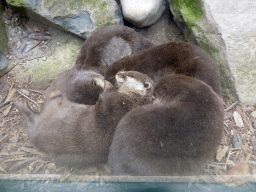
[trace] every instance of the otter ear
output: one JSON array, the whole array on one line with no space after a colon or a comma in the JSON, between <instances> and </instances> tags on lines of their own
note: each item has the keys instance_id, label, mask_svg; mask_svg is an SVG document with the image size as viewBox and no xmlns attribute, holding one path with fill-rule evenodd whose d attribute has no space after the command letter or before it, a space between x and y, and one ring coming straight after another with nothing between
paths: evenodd
<instances>
[{"instance_id":1,"label":"otter ear","mask_svg":"<svg viewBox=\"0 0 256 192\"><path fill-rule=\"evenodd\" d=\"M102 88L103 90L105 86L105 83L103 79L97 78L93 78L92 83L93 86L97 86Z\"/></svg>"},{"instance_id":2,"label":"otter ear","mask_svg":"<svg viewBox=\"0 0 256 192\"><path fill-rule=\"evenodd\" d=\"M144 86L146 89L150 89L151 88L151 84L147 82L146 83L145 81Z\"/></svg>"}]
</instances>

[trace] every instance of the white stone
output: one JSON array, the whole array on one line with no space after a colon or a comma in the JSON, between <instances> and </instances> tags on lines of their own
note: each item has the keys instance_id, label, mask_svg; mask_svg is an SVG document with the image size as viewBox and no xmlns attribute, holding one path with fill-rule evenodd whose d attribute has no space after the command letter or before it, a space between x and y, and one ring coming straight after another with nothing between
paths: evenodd
<instances>
[{"instance_id":1,"label":"white stone","mask_svg":"<svg viewBox=\"0 0 256 192\"><path fill-rule=\"evenodd\" d=\"M235 78L235 86L240 99L243 103L252 105L256 103L256 40L256 16L255 12L256 8L256 1L248 0L239 1L227 0L204 0L209 6L214 19L216 23L222 34L222 38L223 38L226 45L227 53L227 58L230 65L231 72Z\"/></svg>"},{"instance_id":2,"label":"white stone","mask_svg":"<svg viewBox=\"0 0 256 192\"><path fill-rule=\"evenodd\" d=\"M121 4L124 18L129 22L141 28L142 27L148 26L156 22L161 16L165 9L165 0L121 0Z\"/></svg>"},{"instance_id":3,"label":"white stone","mask_svg":"<svg viewBox=\"0 0 256 192\"><path fill-rule=\"evenodd\" d=\"M244 125L242 118L239 113L235 111L233 114L233 115L235 122L236 126L241 128L245 126Z\"/></svg>"},{"instance_id":4,"label":"white stone","mask_svg":"<svg viewBox=\"0 0 256 192\"><path fill-rule=\"evenodd\" d=\"M256 111L254 111L250 114L255 118L256 118Z\"/></svg>"}]
</instances>

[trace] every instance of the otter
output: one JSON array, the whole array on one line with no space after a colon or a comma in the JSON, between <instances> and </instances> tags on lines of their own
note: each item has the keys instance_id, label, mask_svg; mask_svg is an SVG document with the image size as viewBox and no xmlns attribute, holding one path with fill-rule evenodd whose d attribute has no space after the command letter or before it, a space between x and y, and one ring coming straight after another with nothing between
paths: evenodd
<instances>
[{"instance_id":1,"label":"otter","mask_svg":"<svg viewBox=\"0 0 256 192\"><path fill-rule=\"evenodd\" d=\"M142 105L148 103L148 101L152 101L155 99L153 95L154 86L155 84L153 80L148 76L139 72L135 71L121 71L116 74L116 84L115 86L117 87L119 92L123 93L127 93L128 92L130 97L139 105Z\"/></svg>"},{"instance_id":2,"label":"otter","mask_svg":"<svg viewBox=\"0 0 256 192\"><path fill-rule=\"evenodd\" d=\"M95 105L98 100L100 94L103 92L104 88L104 78L102 75L95 72L82 71L78 71L74 69L71 69L64 72L58 76L56 80L52 82L50 86L46 91L46 98L48 98L50 93L55 90L58 90L65 94L67 98L68 99L73 102L81 104L91 105Z\"/></svg>"},{"instance_id":3,"label":"otter","mask_svg":"<svg viewBox=\"0 0 256 192\"><path fill-rule=\"evenodd\" d=\"M24 101L15 100L14 102L19 111L26 117L28 126L28 133L29 139L34 146L41 151L54 156L58 163L71 166L81 166L94 165L106 161L108 153L112 140L115 128L120 119L131 109L141 104L140 98L143 100L143 104L152 103L152 99L150 97L148 92L152 92L148 87L152 87L149 77L141 75L147 83L145 88L140 88L134 87L134 90L128 89L124 90L122 85L122 91L116 88L110 83L106 81L104 83L104 89L95 105L85 105L72 102L59 90L54 90L49 93L41 113L36 113L31 110ZM141 97L134 100L132 95L130 93L137 92L141 91L148 96L148 99L144 99L142 94ZM126 80L128 75L131 79L132 73L127 72L127 76L123 71L122 75ZM133 77L140 76L136 72ZM141 83L139 79L137 84ZM146 89L144 91L140 89Z\"/></svg>"},{"instance_id":4,"label":"otter","mask_svg":"<svg viewBox=\"0 0 256 192\"><path fill-rule=\"evenodd\" d=\"M106 27L95 32L85 41L78 55L75 66L76 70L85 70L97 72L103 75L105 74L107 68L111 66L114 62L125 56L140 52L144 50L154 46L154 45L150 40L145 38L138 33L133 29L125 26L119 25L114 26Z\"/></svg>"},{"instance_id":5,"label":"otter","mask_svg":"<svg viewBox=\"0 0 256 192\"><path fill-rule=\"evenodd\" d=\"M120 121L117 126L111 146L108 158L108 163L112 170L113 175L159 176L174 175L197 175L202 167L213 157L220 143L223 130L223 118L224 114L223 105L219 96L210 86L197 78L174 74L168 74L161 77L156 84L154 91L154 95L156 99L153 104L149 104L130 110Z\"/></svg>"},{"instance_id":6,"label":"otter","mask_svg":"<svg viewBox=\"0 0 256 192\"><path fill-rule=\"evenodd\" d=\"M178 41L173 41L147 49L142 52L127 56L113 63L107 70L105 75L105 79L110 81L110 82L114 83L115 79L114 78L117 72L124 70L127 71L137 71L148 75L152 79L156 82L164 75L174 73L197 78L208 84L220 97L222 92L221 88L220 77L219 71L217 66L212 60L208 54L199 47L188 42Z\"/></svg>"},{"instance_id":7,"label":"otter","mask_svg":"<svg viewBox=\"0 0 256 192\"><path fill-rule=\"evenodd\" d=\"M112 65L113 62L127 55L133 54L149 48L155 45L151 41L143 37L138 33L134 30L128 27L122 26L117 25L117 26L106 27L95 32L85 41L78 55L75 66L71 69L67 71L62 74L53 82L51 87L48 89L47 94L56 89L60 90L64 93L65 92L69 100L77 103L89 105L95 105L99 97L99 94L103 91L102 87L95 83L95 79L99 79L102 80L107 68Z\"/></svg>"}]
</instances>

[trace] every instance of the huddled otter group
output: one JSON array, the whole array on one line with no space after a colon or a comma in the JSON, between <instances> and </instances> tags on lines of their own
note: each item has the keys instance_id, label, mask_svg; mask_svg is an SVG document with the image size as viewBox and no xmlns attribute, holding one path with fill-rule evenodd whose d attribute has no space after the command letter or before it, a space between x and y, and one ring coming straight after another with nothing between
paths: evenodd
<instances>
[{"instance_id":1,"label":"huddled otter group","mask_svg":"<svg viewBox=\"0 0 256 192\"><path fill-rule=\"evenodd\" d=\"M125 56L140 52L144 50L154 46L154 44L149 40L141 36L134 30L130 28L122 26L113 26L111 27L107 27L97 31L88 38L84 43L77 58L75 66L58 77L58 78L47 91L47 95L54 90L61 90L67 94L67 98L71 101L78 103L89 105L93 105L97 102L99 94L102 93L103 89L95 84L95 78L103 79L107 69L109 67L116 61Z\"/></svg>"},{"instance_id":2,"label":"huddled otter group","mask_svg":"<svg viewBox=\"0 0 256 192\"><path fill-rule=\"evenodd\" d=\"M220 76L217 66L203 50L193 44L185 42L171 42L157 46L147 39L142 37L132 29L122 26L111 26L95 32L83 45L74 67L59 76L47 91L46 98L42 112L38 114L34 112L23 102L16 100L14 105L26 116L28 123L29 140L40 150L57 157L78 156L83 164L91 164L102 163L107 159L114 175L191 175L198 174L203 165L214 156L221 139L223 124L223 106L221 100L221 93Z\"/></svg>"},{"instance_id":3,"label":"huddled otter group","mask_svg":"<svg viewBox=\"0 0 256 192\"><path fill-rule=\"evenodd\" d=\"M112 140L115 128L120 119L131 109L139 105L152 103L152 90L148 88L153 86L151 80L148 76L144 75L143 83L136 77L140 74L136 72L122 72L123 78L132 78L139 84L148 83L146 87L139 87L140 89L135 88L124 91L122 86L116 89L111 83L102 81L104 89L95 105L85 105L69 101L65 94L58 90L50 92L43 107L42 112L38 114L32 111L25 102L16 100L15 104L19 111L26 116L28 124L28 133L30 141L40 150L44 152L61 158L64 156L73 158L73 155L77 155L77 159L83 159L83 164L95 164L100 162L104 162L107 157ZM133 91L136 92L142 91L143 93L134 100ZM70 163L72 164L76 163L76 161Z\"/></svg>"}]
</instances>

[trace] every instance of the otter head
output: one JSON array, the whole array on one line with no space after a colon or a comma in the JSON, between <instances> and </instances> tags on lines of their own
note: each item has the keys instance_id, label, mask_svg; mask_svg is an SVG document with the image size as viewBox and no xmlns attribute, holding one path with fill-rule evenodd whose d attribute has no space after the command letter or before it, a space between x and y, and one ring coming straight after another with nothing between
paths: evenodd
<instances>
[{"instance_id":1,"label":"otter head","mask_svg":"<svg viewBox=\"0 0 256 192\"><path fill-rule=\"evenodd\" d=\"M152 100L153 98L154 82L150 77L145 74L135 71L121 71L116 74L116 85L118 89L119 92L125 93L128 95L142 98L146 98Z\"/></svg>"},{"instance_id":2,"label":"otter head","mask_svg":"<svg viewBox=\"0 0 256 192\"><path fill-rule=\"evenodd\" d=\"M95 105L98 100L99 96L103 91L105 86L104 77L101 75L92 71L79 71L73 75L67 85L67 96L69 100L77 103L89 105Z\"/></svg>"}]
</instances>

